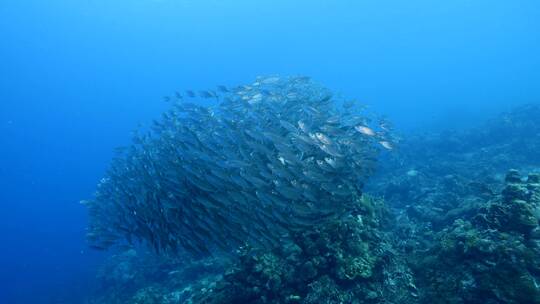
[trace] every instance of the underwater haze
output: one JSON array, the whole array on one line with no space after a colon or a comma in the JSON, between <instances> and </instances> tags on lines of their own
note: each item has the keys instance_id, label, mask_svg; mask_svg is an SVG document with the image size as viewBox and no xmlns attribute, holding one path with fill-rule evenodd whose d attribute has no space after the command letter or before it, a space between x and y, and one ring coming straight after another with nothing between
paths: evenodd
<instances>
[{"instance_id":1,"label":"underwater haze","mask_svg":"<svg viewBox=\"0 0 540 304\"><path fill-rule=\"evenodd\" d=\"M85 236L90 228L104 229L92 221L96 216L99 223L118 223L105 215L90 214L78 201L95 196L96 186L109 171L116 146L129 146L137 126L147 127L172 106L162 98L187 91L213 90L221 84L232 97L245 95L245 91L232 89L258 80L270 85L268 95L279 99L278 88L324 95L319 87L290 76L304 75L332 91L336 100L355 99L393 124L396 136L376 137L383 159L403 147L406 152L380 166L370 190L385 197L390 213L398 214L416 202L424 206L440 199L432 196L428 204L397 181L408 175L442 181L433 187L446 194L459 192L446 188L448 175L463 176L459 181L479 181L477 173L495 158L498 162L489 173L492 194L453 196L454 207L472 196L485 198L485 202L512 201L500 176L518 166L524 179L510 177L507 182L530 190L525 198L515 194L519 201L535 204L534 177L525 178L529 172L538 172L540 164L533 151L539 151L530 143L540 137L535 119L540 119L534 105L519 112L521 105L540 103L540 3L532 0L380 1L190 0L76 1L54 0L5 0L0 3L0 298L0 303L112 303L95 296L102 284L96 277L111 252L92 249ZM435 234L450 231L456 217L428 223L420 220L437 216L417 207L407 225L433 229ZM308 290L292 291L281 301L279 296L265 294L266 303L319 303ZM433 278L416 273L417 269L431 266L419 263L411 266L419 290L410 302L437 294L429 283ZM367 141L374 126L352 125L334 138ZM524 301L511 291L492 292L500 303ZM324 150L331 144L319 145L327 157L355 157L352 152ZM508 233L530 234L537 226L522 223ZM374 271L357 276L364 280L377 277L375 265L385 257L370 257ZM534 289L540 266L522 266L532 271L529 288ZM447 130L455 131L409 140L407 135ZM484 123L504 112L504 127ZM346 184L354 180L351 172L339 171L339 180ZM387 242L401 252L390 236L388 240L370 239L371 247ZM415 158L414 154L442 165L436 170ZM450 212L451 204L429 206L436 212ZM384 293L365 291L367 304ZM382 171L392 177L393 185L378 179ZM401 235L392 228L372 226L391 235ZM202 171L220 162L213 159L197 168ZM193 103L205 106L212 102L207 98L196 98ZM207 125L186 126L188 130L200 133ZM518 150L522 153L508 161L500 160ZM257 76L281 75L279 82ZM509 143L504 140L524 135L520 142ZM179 237L178 243L191 242L195 237ZM471 174L469 164L475 161L479 170ZM310 286L324 283L315 274ZM272 119L254 110L252 117ZM478 298L468 294L462 298L472 303ZM173 303L140 300L125 303ZM169 229L175 233L186 234L185 228ZM421 182L406 182L410 187L426 185ZM334 109L310 103L317 110ZM494 226L478 224L477 231ZM333 200L338 187L327 193ZM293 155L309 154L299 148ZM139 237L144 248L147 235ZM264 108L267 114L281 111ZM312 123L314 128L332 127ZM246 232L246 239L259 235ZM252 303L243 298L235 303ZM206 299L196 303L216 303ZM464 224L459 229L473 229ZM457 220L468 221L465 215Z\"/></svg>"}]
</instances>

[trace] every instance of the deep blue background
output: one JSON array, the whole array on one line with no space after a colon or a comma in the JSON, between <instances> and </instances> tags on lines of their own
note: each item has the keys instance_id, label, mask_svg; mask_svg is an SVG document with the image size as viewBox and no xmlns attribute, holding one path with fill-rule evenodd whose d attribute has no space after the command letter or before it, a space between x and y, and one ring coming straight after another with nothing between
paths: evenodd
<instances>
[{"instance_id":1,"label":"deep blue background","mask_svg":"<svg viewBox=\"0 0 540 304\"><path fill-rule=\"evenodd\" d=\"M476 0L433 1L429 0L326 1L214 0L183 1L179 0L78 0L2 0L0 7L0 303L76 303L85 295L101 256L87 249L84 242L85 210L77 201L91 196L111 157L113 147L126 143L138 123L148 122L166 108L160 96L185 88L203 89L220 84L233 85L252 81L257 74L305 74L344 94L370 104L378 112L388 114L401 129L431 128L435 126L458 127L473 123L512 105L540 101L540 3L536 1Z\"/></svg>"}]
</instances>

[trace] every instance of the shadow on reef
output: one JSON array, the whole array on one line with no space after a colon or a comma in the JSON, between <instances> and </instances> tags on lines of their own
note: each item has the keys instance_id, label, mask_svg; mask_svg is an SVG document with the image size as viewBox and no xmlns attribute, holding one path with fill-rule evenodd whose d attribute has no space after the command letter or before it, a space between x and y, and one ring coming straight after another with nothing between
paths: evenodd
<instances>
[{"instance_id":1,"label":"shadow on reef","mask_svg":"<svg viewBox=\"0 0 540 304\"><path fill-rule=\"evenodd\" d=\"M504 114L474 130L410 136L380 164L380 170L368 185L369 194L354 197L346 215L288 231L288 237L281 239L278 247L266 248L244 245L226 258L219 256L193 259L187 255L160 255L135 247L113 257L100 273L103 288L90 303L145 303L156 304L185 303L204 304L227 303L441 303L540 303L540 153L540 125L536 121L540 114L540 106L529 105ZM523 178L519 172L531 172Z\"/></svg>"}]
</instances>

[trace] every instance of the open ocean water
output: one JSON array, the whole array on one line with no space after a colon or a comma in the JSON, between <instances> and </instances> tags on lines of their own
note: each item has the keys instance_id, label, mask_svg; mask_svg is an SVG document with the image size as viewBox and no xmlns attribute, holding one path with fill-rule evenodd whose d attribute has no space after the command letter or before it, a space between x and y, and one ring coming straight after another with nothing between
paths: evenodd
<instances>
[{"instance_id":1,"label":"open ocean water","mask_svg":"<svg viewBox=\"0 0 540 304\"><path fill-rule=\"evenodd\" d=\"M540 2L529 0L427 1L354 1L138 0L128 1L2 0L0 8L0 303L540 303L540 189L538 184L540 137ZM353 99L368 107L366 113L336 109ZM114 149L125 145L127 152L118 156ZM320 239L316 250L305 240Z\"/></svg>"}]
</instances>

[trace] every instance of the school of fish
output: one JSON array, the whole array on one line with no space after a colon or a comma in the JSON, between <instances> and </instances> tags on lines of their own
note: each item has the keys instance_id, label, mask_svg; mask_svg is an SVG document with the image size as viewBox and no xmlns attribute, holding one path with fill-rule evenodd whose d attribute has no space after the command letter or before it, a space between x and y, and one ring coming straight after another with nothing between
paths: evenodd
<instances>
[{"instance_id":1,"label":"school of fish","mask_svg":"<svg viewBox=\"0 0 540 304\"><path fill-rule=\"evenodd\" d=\"M268 249L278 245L293 231L312 227L329 219L344 216L352 203L360 197L364 181L373 173L378 155L382 150L394 148L388 122L380 122L364 113L363 107L352 101L344 102L333 96L332 92L304 76L290 77L257 77L255 83L231 88L219 85L216 91L187 91L164 98L173 105L144 135L134 136L132 145L118 152L105 176L98 185L93 199L82 201L88 208L90 217L87 237L93 247L103 249L116 245L140 243L147 244L160 252L185 252L197 255L207 255L219 252L230 252L244 243ZM215 100L214 106L201 106L198 98L209 98Z\"/></svg>"}]
</instances>

